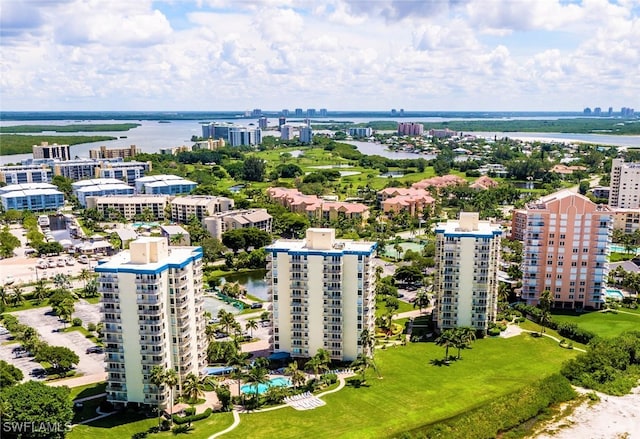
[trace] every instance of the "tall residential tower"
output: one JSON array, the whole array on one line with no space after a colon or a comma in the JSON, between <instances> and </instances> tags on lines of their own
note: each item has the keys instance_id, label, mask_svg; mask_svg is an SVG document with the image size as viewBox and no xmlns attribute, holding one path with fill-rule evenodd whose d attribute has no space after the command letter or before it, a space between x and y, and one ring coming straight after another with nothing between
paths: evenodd
<instances>
[{"instance_id":1,"label":"tall residential tower","mask_svg":"<svg viewBox=\"0 0 640 439\"><path fill-rule=\"evenodd\" d=\"M374 271L373 259L377 243L335 240L335 229L309 228L305 240L279 240L266 248L268 255L269 282L273 305L273 320L271 348L274 352L288 352L294 357L311 357L321 348L329 352L332 359L350 362L365 351L360 343L360 335L365 329L373 334L375 323Z\"/></svg>"},{"instance_id":2,"label":"tall residential tower","mask_svg":"<svg viewBox=\"0 0 640 439\"><path fill-rule=\"evenodd\" d=\"M610 178L610 186L609 205L614 208L636 209L640 208L640 163L625 163L623 159L613 159L612 164Z\"/></svg>"},{"instance_id":3,"label":"tall residential tower","mask_svg":"<svg viewBox=\"0 0 640 439\"><path fill-rule=\"evenodd\" d=\"M434 319L440 330L458 327L471 327L479 331L486 331L490 322L494 322L496 318L498 285L497 275L499 259L501 230L499 226L488 221L479 221L479 213L461 212L459 220L451 220L436 226L436 268L434 274L434 290L437 300Z\"/></svg>"},{"instance_id":4,"label":"tall residential tower","mask_svg":"<svg viewBox=\"0 0 640 439\"><path fill-rule=\"evenodd\" d=\"M522 270L523 274L522 299L533 305L537 304L541 293L549 289L554 300L554 307L570 309L594 308L599 309L604 302L608 258L612 229L612 217L610 209L606 206L595 204L585 197L568 190L563 190L544 197L537 201L529 204L517 214L525 221L514 222L513 227L524 228L513 235L523 236L524 249Z\"/></svg>"},{"instance_id":5,"label":"tall residential tower","mask_svg":"<svg viewBox=\"0 0 640 439\"><path fill-rule=\"evenodd\" d=\"M178 390L188 373L199 375L206 362L206 347L202 277L202 251L200 247L169 247L165 238L140 238L130 243L130 249L115 256L109 261L97 266L95 270L99 275L99 290L102 296L106 353L107 387L107 400L115 404L134 403L167 406L170 390L165 386L159 391L149 382L151 369L155 366L176 370L178 378Z\"/></svg>"}]
</instances>

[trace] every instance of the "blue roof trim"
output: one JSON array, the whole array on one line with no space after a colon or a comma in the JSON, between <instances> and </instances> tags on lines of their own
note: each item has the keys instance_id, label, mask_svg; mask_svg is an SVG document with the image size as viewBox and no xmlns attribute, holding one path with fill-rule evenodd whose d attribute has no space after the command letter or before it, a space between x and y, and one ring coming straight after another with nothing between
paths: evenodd
<instances>
[{"instance_id":1,"label":"blue roof trim","mask_svg":"<svg viewBox=\"0 0 640 439\"><path fill-rule=\"evenodd\" d=\"M495 236L500 236L503 232L499 230L495 230L490 233L468 232L447 232L443 229L436 229L435 233L442 234L446 237L474 238L491 238Z\"/></svg>"},{"instance_id":2,"label":"blue roof trim","mask_svg":"<svg viewBox=\"0 0 640 439\"><path fill-rule=\"evenodd\" d=\"M109 273L120 273L143 274L159 274L170 269L180 269L185 267L191 263L203 258L203 252L201 247L197 247L191 256L179 263L165 264L154 269L136 268L132 266L121 265L117 267L104 267L99 265L94 268L94 272Z\"/></svg>"}]
</instances>

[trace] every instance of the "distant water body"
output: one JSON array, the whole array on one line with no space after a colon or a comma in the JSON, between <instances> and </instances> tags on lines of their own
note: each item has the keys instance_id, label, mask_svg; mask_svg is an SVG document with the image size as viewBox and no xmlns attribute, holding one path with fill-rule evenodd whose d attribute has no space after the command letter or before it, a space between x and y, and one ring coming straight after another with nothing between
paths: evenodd
<instances>
[{"instance_id":1,"label":"distant water body","mask_svg":"<svg viewBox=\"0 0 640 439\"><path fill-rule=\"evenodd\" d=\"M162 119L162 123L157 120L107 118L82 119L94 113L75 114L67 119L48 119L28 120L25 115L19 120L4 118L14 113L2 113L1 126L21 125L25 124L34 125L45 124L54 125L85 124L126 123L137 123L141 125L128 131L108 132L46 133L42 134L77 135L102 135L115 137L115 140L102 142L80 144L71 146L72 157L88 157L90 149L104 145L110 148L135 145L144 152L153 153L157 152L162 148L193 144L190 137L202 135L201 123L225 119L204 117L195 119L180 119L176 120ZM622 136L590 134L542 133L526 133L510 132L506 133L484 132L482 133L472 133L486 138L505 137L525 139L556 140L570 142L576 141L625 147L640 147L640 136ZM445 116L387 117L373 113L368 117L340 117L314 118L312 123L320 123L330 121L348 121L359 123L375 120L414 122L437 122L457 120L470 120L473 113L466 113L464 118L458 113L451 113L450 117ZM387 150L383 145L364 142L353 142L363 154L376 154L391 158L417 158L416 154L405 152L395 152ZM511 115L510 119L554 119L566 117L576 117L576 114L557 114L537 115L528 112L529 115ZM0 157L0 164L16 163L32 157L30 153ZM233 123L248 126L257 124L257 118L233 117ZM476 113L476 118L490 120L489 113ZM275 125L275 119L270 117L270 125ZM505 119L506 117L496 115L495 119ZM50 113L57 115L70 115L66 113ZM267 131L263 135L278 134ZM30 113L38 116L44 113ZM297 120L292 117L288 120Z\"/></svg>"}]
</instances>

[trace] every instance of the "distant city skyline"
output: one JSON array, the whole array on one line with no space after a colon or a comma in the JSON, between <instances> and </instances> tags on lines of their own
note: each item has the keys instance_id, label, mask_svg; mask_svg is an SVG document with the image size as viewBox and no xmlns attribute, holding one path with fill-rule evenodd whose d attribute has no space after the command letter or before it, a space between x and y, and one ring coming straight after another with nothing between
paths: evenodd
<instances>
[{"instance_id":1,"label":"distant city skyline","mask_svg":"<svg viewBox=\"0 0 640 439\"><path fill-rule=\"evenodd\" d=\"M314 2L294 0L251 1L211 0L185 1L119 0L98 3L87 0L51 1L2 1L0 17L0 103L2 111L80 111L151 111L287 109L371 110L444 111L580 111L585 108L640 108L640 50L640 0L450 0L428 1L378 0L330 0Z\"/></svg>"}]
</instances>

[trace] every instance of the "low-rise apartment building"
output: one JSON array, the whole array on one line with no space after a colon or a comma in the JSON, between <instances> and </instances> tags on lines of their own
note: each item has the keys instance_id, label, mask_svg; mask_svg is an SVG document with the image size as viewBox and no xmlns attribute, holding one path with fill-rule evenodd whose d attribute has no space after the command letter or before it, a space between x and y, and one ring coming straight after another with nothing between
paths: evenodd
<instances>
[{"instance_id":1,"label":"low-rise apartment building","mask_svg":"<svg viewBox=\"0 0 640 439\"><path fill-rule=\"evenodd\" d=\"M128 185L122 181L117 179L103 178L98 179L82 180L71 184L73 192L81 206L86 207L88 197L96 197L112 195L134 195L134 188Z\"/></svg>"},{"instance_id":2,"label":"low-rise apartment building","mask_svg":"<svg viewBox=\"0 0 640 439\"><path fill-rule=\"evenodd\" d=\"M367 220L370 214L368 206L361 203L354 203L334 201L326 201L314 195L307 195L303 194L296 189L283 188L277 187L267 189L267 194L271 200L280 204L287 208L292 212L303 214L313 219L317 219L327 221L335 221L343 218L357 220L363 222Z\"/></svg>"},{"instance_id":3,"label":"low-rise apartment building","mask_svg":"<svg viewBox=\"0 0 640 439\"><path fill-rule=\"evenodd\" d=\"M0 201L4 210L17 210L22 211L27 210L36 212L47 211L55 211L64 206L64 197L63 193L59 191L55 185L44 183L26 183L22 184L8 185L0 188Z\"/></svg>"},{"instance_id":4,"label":"low-rise apartment building","mask_svg":"<svg viewBox=\"0 0 640 439\"><path fill-rule=\"evenodd\" d=\"M378 194L378 199L384 213L392 213L397 214L402 212L406 212L412 216L416 216L427 210L431 210L435 204L435 200L428 191L423 189L409 188L397 188L392 187L381 190Z\"/></svg>"},{"instance_id":5,"label":"low-rise apartment building","mask_svg":"<svg viewBox=\"0 0 640 439\"><path fill-rule=\"evenodd\" d=\"M234 210L217 213L211 216L204 218L203 223L205 227L214 238L221 239L224 232L231 230L253 227L270 233L272 229L272 224L273 220L271 215L267 213L267 209L247 209L245 210Z\"/></svg>"},{"instance_id":6,"label":"low-rise apartment building","mask_svg":"<svg viewBox=\"0 0 640 439\"><path fill-rule=\"evenodd\" d=\"M154 220L164 220L167 206L169 202L169 197L161 195L131 195L129 196L92 196L86 197L86 208L94 208L104 216L107 220L116 220L123 218L129 220L134 220L137 216L149 213Z\"/></svg>"},{"instance_id":7,"label":"low-rise apartment building","mask_svg":"<svg viewBox=\"0 0 640 439\"><path fill-rule=\"evenodd\" d=\"M171 202L171 217L172 221L183 223L187 223L193 215L201 222L207 217L217 213L229 211L234 208L234 200L230 198L225 197L198 195L190 195L188 196L182 196L173 198Z\"/></svg>"},{"instance_id":8,"label":"low-rise apartment building","mask_svg":"<svg viewBox=\"0 0 640 439\"><path fill-rule=\"evenodd\" d=\"M140 178L135 181L135 186L137 194L162 195L178 195L187 194L197 187L197 183L194 182L175 175L165 175L158 175L148 176Z\"/></svg>"}]
</instances>

